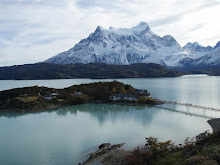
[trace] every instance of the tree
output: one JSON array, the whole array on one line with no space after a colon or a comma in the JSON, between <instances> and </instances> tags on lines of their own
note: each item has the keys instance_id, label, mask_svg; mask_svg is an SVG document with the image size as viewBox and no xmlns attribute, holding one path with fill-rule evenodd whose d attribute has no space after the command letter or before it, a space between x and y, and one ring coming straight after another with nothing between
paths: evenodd
<instances>
[{"instance_id":1,"label":"tree","mask_svg":"<svg viewBox=\"0 0 220 165\"><path fill-rule=\"evenodd\" d=\"M116 93L116 88L114 87L113 86L112 93Z\"/></svg>"},{"instance_id":2,"label":"tree","mask_svg":"<svg viewBox=\"0 0 220 165\"><path fill-rule=\"evenodd\" d=\"M124 88L123 86L120 91L120 93L124 94L128 93L127 92Z\"/></svg>"}]
</instances>

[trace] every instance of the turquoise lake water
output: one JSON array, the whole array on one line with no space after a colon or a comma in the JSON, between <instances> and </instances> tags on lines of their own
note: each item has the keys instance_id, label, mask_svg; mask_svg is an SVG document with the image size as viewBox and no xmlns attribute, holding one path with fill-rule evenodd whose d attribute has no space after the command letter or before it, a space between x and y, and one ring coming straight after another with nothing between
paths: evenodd
<instances>
[{"instance_id":1,"label":"turquoise lake water","mask_svg":"<svg viewBox=\"0 0 220 165\"><path fill-rule=\"evenodd\" d=\"M97 149L98 145L105 142L116 143L126 143L125 148L132 148L145 143L145 137L153 136L162 141L170 140L171 139L178 144L184 142L185 137L193 137L206 130L211 130L211 128L207 123L208 119L214 117L220 117L219 111L211 111L195 108L178 105L174 105L144 106L128 106L104 104L86 104L63 108L51 111L36 113L24 114L18 114L0 113L0 164L9 165L22 165L26 164L39 165L45 165L76 164L85 159L89 153ZM148 79L119 79L119 81L130 84L136 88L149 90L152 96L160 99L192 104L216 108L220 108L220 77L198 76L185 76L187 77ZM0 81L0 90L10 89L15 87L34 86L34 85L61 88L76 84L87 83L98 81L113 81L109 80L76 79L74 80L47 80L19 81L7 81L9 80Z\"/></svg>"}]
</instances>

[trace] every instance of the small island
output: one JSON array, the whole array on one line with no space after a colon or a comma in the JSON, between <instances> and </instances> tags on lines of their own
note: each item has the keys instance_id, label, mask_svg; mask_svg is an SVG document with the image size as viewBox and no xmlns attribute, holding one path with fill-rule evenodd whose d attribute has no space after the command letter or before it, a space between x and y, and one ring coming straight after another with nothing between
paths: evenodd
<instances>
[{"instance_id":1,"label":"small island","mask_svg":"<svg viewBox=\"0 0 220 165\"><path fill-rule=\"evenodd\" d=\"M99 82L87 84L75 85L67 88L61 89L42 87L37 86L20 88L2 91L0 93L0 112L9 112L14 111L23 113L27 112L42 111L58 108L66 106L89 103L104 103L127 104L131 105L148 104L160 104L164 102L152 98L147 90L136 89L130 85L126 84L116 81L111 82Z\"/></svg>"}]
</instances>

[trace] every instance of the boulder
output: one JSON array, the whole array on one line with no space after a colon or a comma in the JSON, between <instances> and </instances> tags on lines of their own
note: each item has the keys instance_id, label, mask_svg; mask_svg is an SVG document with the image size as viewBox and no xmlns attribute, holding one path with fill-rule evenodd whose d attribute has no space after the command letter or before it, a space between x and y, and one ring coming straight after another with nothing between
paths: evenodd
<instances>
[{"instance_id":1,"label":"boulder","mask_svg":"<svg viewBox=\"0 0 220 165\"><path fill-rule=\"evenodd\" d=\"M213 119L206 121L209 123L213 130L213 133L220 132L220 118L215 118L217 119Z\"/></svg>"},{"instance_id":2,"label":"boulder","mask_svg":"<svg viewBox=\"0 0 220 165\"><path fill-rule=\"evenodd\" d=\"M99 146L99 150L104 148L108 148L112 145L109 143L104 143Z\"/></svg>"}]
</instances>

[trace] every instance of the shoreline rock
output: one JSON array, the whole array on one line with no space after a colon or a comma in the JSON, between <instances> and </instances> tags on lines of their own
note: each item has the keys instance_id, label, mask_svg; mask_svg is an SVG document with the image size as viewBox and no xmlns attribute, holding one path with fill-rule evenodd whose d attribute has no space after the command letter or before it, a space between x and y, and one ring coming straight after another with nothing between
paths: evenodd
<instances>
[{"instance_id":1,"label":"shoreline rock","mask_svg":"<svg viewBox=\"0 0 220 165\"><path fill-rule=\"evenodd\" d=\"M121 151L117 150L122 147L125 143L118 144L112 145L109 143L104 143L100 145L98 150L92 153L90 153L90 155L88 159L85 162L77 164L80 165L88 165L93 163L100 162L104 160L107 160L108 163L110 158L115 156L114 153L117 153L118 156L119 153L123 153L124 154L125 152L128 153L128 151L120 150Z\"/></svg>"},{"instance_id":2,"label":"shoreline rock","mask_svg":"<svg viewBox=\"0 0 220 165\"><path fill-rule=\"evenodd\" d=\"M214 119L208 120L207 122L209 123L213 130L213 134L214 133L220 132L220 118L216 118Z\"/></svg>"}]
</instances>

